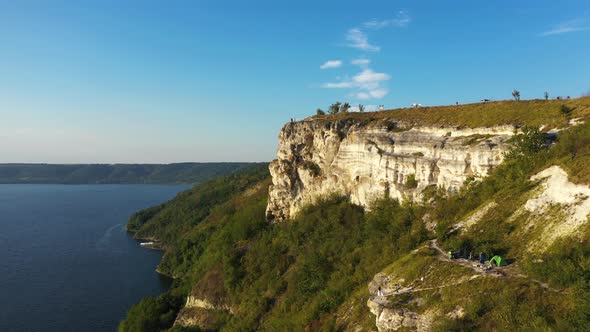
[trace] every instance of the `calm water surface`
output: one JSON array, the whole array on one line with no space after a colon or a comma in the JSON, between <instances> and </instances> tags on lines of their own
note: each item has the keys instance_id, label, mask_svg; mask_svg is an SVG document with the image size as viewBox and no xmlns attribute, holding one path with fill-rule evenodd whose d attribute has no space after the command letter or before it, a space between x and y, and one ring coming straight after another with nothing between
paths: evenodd
<instances>
[{"instance_id":1,"label":"calm water surface","mask_svg":"<svg viewBox=\"0 0 590 332\"><path fill-rule=\"evenodd\" d=\"M0 185L0 331L114 331L130 306L146 295L157 295L166 290L170 281L154 272L161 257L161 252L141 248L125 231L124 226L129 216L137 210L164 202L189 186L174 185Z\"/></svg>"}]
</instances>

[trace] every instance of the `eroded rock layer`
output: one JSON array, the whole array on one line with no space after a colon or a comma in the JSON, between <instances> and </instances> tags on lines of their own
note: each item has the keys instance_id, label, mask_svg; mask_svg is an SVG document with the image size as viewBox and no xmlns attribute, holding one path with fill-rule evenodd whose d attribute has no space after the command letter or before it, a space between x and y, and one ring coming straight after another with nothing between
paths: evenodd
<instances>
[{"instance_id":1,"label":"eroded rock layer","mask_svg":"<svg viewBox=\"0 0 590 332\"><path fill-rule=\"evenodd\" d=\"M423 190L432 185L448 191L457 191L469 177L476 179L486 176L492 168L500 164L508 147L507 141L516 129L510 126L487 128L453 128L413 127L391 121L372 122L349 119L332 121L316 119L287 123L279 133L279 146L276 159L269 165L273 183L269 190L269 200L267 208L267 218L271 221L279 222L294 216L304 205L315 201L320 197L334 193L347 196L353 203L366 207L375 199L386 196L398 199L420 199Z\"/></svg>"}]
</instances>

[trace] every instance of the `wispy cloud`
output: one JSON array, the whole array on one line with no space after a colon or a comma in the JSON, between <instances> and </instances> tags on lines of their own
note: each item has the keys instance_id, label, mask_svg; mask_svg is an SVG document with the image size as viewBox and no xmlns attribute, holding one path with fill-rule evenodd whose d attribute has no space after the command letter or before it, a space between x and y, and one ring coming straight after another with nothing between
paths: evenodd
<instances>
[{"instance_id":1,"label":"wispy cloud","mask_svg":"<svg viewBox=\"0 0 590 332\"><path fill-rule=\"evenodd\" d=\"M590 28L583 20L579 19L574 19L555 25L551 29L540 34L542 36L547 36L556 35L573 32L581 31L585 30L589 30Z\"/></svg>"},{"instance_id":2,"label":"wispy cloud","mask_svg":"<svg viewBox=\"0 0 590 332\"><path fill-rule=\"evenodd\" d=\"M345 81L341 82L334 82L326 83L322 84L322 87L325 88L353 88L354 86L353 82L349 81Z\"/></svg>"},{"instance_id":3,"label":"wispy cloud","mask_svg":"<svg viewBox=\"0 0 590 332\"><path fill-rule=\"evenodd\" d=\"M370 64L370 60L365 58L358 58L360 59L355 59L351 61L351 64L356 65L363 67L368 66Z\"/></svg>"},{"instance_id":4,"label":"wispy cloud","mask_svg":"<svg viewBox=\"0 0 590 332\"><path fill-rule=\"evenodd\" d=\"M359 92L355 94L355 97L362 100L371 99L380 99L387 95L388 91L387 89L374 89L376 90L371 90L367 92Z\"/></svg>"},{"instance_id":5,"label":"wispy cloud","mask_svg":"<svg viewBox=\"0 0 590 332\"><path fill-rule=\"evenodd\" d=\"M334 82L326 83L321 86L324 88L353 88L357 90L353 95L359 99L382 99L389 91L381 86L382 82L390 80L391 78L390 74L376 72L368 68L363 70L350 79L339 82Z\"/></svg>"},{"instance_id":6,"label":"wispy cloud","mask_svg":"<svg viewBox=\"0 0 590 332\"><path fill-rule=\"evenodd\" d=\"M375 99L380 99L384 97L389 93L388 89L383 86L385 82L391 79L390 75L386 73L375 72L370 68L371 60L366 58L366 53L364 56L351 60L350 64L360 67L361 71L356 74L352 78L336 79L336 82L330 82L322 84L321 87L335 89L352 89L350 96L360 100ZM412 19L405 11L398 11L394 18L386 19L372 19L348 30L345 37L347 42L345 45L365 52L377 52L381 50L380 46L369 42L367 32L378 30L389 27L400 28L405 28L411 23ZM319 67L322 69L340 67L344 64L338 60L332 60L325 63Z\"/></svg>"},{"instance_id":7,"label":"wispy cloud","mask_svg":"<svg viewBox=\"0 0 590 332\"><path fill-rule=\"evenodd\" d=\"M380 47L369 43L367 35L359 28L353 28L349 29L346 35L346 40L349 42L347 46L365 51L376 52L380 50Z\"/></svg>"},{"instance_id":8,"label":"wispy cloud","mask_svg":"<svg viewBox=\"0 0 590 332\"><path fill-rule=\"evenodd\" d=\"M404 11L399 11L395 18L382 20L374 19L368 21L363 23L363 27L369 29L379 29L387 27L401 27L399 28L407 27L411 21L411 17Z\"/></svg>"},{"instance_id":9,"label":"wispy cloud","mask_svg":"<svg viewBox=\"0 0 590 332\"><path fill-rule=\"evenodd\" d=\"M324 69L335 68L341 67L342 63L342 61L340 60L331 60L327 61L320 66L320 69Z\"/></svg>"}]
</instances>

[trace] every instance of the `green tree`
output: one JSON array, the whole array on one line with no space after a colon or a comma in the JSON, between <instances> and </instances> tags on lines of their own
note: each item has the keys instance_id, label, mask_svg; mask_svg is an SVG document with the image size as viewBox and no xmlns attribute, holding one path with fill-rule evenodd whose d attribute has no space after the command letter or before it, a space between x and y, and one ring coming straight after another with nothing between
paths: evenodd
<instances>
[{"instance_id":1,"label":"green tree","mask_svg":"<svg viewBox=\"0 0 590 332\"><path fill-rule=\"evenodd\" d=\"M341 105L340 110L341 113L345 113L346 112L350 109L351 105L347 102L345 102L345 103Z\"/></svg>"},{"instance_id":2,"label":"green tree","mask_svg":"<svg viewBox=\"0 0 590 332\"><path fill-rule=\"evenodd\" d=\"M325 113L322 109L318 108L317 107L316 114L319 115L325 115Z\"/></svg>"},{"instance_id":3,"label":"green tree","mask_svg":"<svg viewBox=\"0 0 590 332\"><path fill-rule=\"evenodd\" d=\"M335 103L330 105L328 109L329 114L337 114L340 110L341 103L338 101Z\"/></svg>"},{"instance_id":4,"label":"green tree","mask_svg":"<svg viewBox=\"0 0 590 332\"><path fill-rule=\"evenodd\" d=\"M361 113L365 111L365 106L363 104L359 104L358 107L360 113L361 111Z\"/></svg>"},{"instance_id":5,"label":"green tree","mask_svg":"<svg viewBox=\"0 0 590 332\"><path fill-rule=\"evenodd\" d=\"M514 89L512 93L512 95L515 101L520 101L520 92L516 89Z\"/></svg>"},{"instance_id":6,"label":"green tree","mask_svg":"<svg viewBox=\"0 0 590 332\"><path fill-rule=\"evenodd\" d=\"M512 138L512 150L506 155L510 158L519 158L525 156L530 156L547 148L547 144L545 138L538 128L525 126L520 134L517 135Z\"/></svg>"},{"instance_id":7,"label":"green tree","mask_svg":"<svg viewBox=\"0 0 590 332\"><path fill-rule=\"evenodd\" d=\"M544 93L544 99L547 100L549 99L549 94L546 90Z\"/></svg>"}]
</instances>

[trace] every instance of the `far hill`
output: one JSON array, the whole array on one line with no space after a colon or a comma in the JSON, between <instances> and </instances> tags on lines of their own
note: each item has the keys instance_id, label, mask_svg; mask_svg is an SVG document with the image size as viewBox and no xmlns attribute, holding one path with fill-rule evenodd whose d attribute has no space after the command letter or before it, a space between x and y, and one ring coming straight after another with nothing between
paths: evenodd
<instances>
[{"instance_id":1,"label":"far hill","mask_svg":"<svg viewBox=\"0 0 590 332\"><path fill-rule=\"evenodd\" d=\"M0 164L0 183L5 184L149 184L197 184L216 177L230 174L248 167L256 163L239 163L217 162L215 163L184 163L162 164Z\"/></svg>"}]
</instances>

